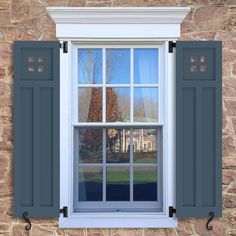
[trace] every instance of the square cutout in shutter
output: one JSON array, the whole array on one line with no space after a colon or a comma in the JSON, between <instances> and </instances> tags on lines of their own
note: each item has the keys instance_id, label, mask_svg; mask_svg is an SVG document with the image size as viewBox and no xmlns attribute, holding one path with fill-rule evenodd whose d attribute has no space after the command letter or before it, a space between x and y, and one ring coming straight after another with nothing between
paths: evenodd
<instances>
[{"instance_id":1,"label":"square cutout in shutter","mask_svg":"<svg viewBox=\"0 0 236 236\"><path fill-rule=\"evenodd\" d=\"M29 72L34 72L35 70L34 64L29 64L28 69Z\"/></svg>"},{"instance_id":2,"label":"square cutout in shutter","mask_svg":"<svg viewBox=\"0 0 236 236\"><path fill-rule=\"evenodd\" d=\"M210 49L194 48L185 48L183 51L183 59L184 63L183 74L184 80L193 80L191 79L198 80L215 80L215 72L214 52L215 54L214 49Z\"/></svg>"},{"instance_id":3,"label":"square cutout in shutter","mask_svg":"<svg viewBox=\"0 0 236 236\"><path fill-rule=\"evenodd\" d=\"M53 52L51 48L40 48L42 49L36 48L38 49L32 48L25 48L23 49L22 50L22 64L20 70L21 68L21 79L24 80L53 80L53 65L52 60Z\"/></svg>"}]
</instances>

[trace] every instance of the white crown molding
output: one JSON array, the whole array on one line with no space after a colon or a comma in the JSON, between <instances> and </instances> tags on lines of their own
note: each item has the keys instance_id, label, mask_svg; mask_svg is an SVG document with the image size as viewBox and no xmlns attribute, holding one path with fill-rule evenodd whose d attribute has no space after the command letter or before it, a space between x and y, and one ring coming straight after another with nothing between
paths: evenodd
<instances>
[{"instance_id":1,"label":"white crown molding","mask_svg":"<svg viewBox=\"0 0 236 236\"><path fill-rule=\"evenodd\" d=\"M47 11L56 24L180 24L191 9L190 7L47 7Z\"/></svg>"},{"instance_id":2,"label":"white crown molding","mask_svg":"<svg viewBox=\"0 0 236 236\"><path fill-rule=\"evenodd\" d=\"M129 8L131 7L107 8L65 7L48 7L47 10L49 14L56 24L56 35L59 40L69 39L74 40L79 40L87 38L94 39L123 39L121 38L130 39L172 39L174 40L180 37L180 24L191 9L188 7L141 7Z\"/></svg>"}]
</instances>

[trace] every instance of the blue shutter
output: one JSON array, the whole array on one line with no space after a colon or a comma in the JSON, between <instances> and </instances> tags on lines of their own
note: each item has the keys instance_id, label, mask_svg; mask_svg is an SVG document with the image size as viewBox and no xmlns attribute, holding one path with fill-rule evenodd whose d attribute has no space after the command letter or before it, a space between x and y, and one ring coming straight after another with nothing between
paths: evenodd
<instances>
[{"instance_id":1,"label":"blue shutter","mask_svg":"<svg viewBox=\"0 0 236 236\"><path fill-rule=\"evenodd\" d=\"M55 217L59 215L59 42L37 41L32 42L26 41L14 42L14 216L21 217L24 212L28 212L28 217Z\"/></svg>"},{"instance_id":2,"label":"blue shutter","mask_svg":"<svg viewBox=\"0 0 236 236\"><path fill-rule=\"evenodd\" d=\"M222 154L221 147L222 143L221 138L222 90L221 69L222 71L222 55L221 42L212 41L212 42L207 41L201 42L193 41L189 42L185 41L179 41L176 45L176 168L176 213L177 217L208 217L210 210L214 212L215 216L221 216L222 212L222 179L221 174L222 170L221 163Z\"/></svg>"}]
</instances>

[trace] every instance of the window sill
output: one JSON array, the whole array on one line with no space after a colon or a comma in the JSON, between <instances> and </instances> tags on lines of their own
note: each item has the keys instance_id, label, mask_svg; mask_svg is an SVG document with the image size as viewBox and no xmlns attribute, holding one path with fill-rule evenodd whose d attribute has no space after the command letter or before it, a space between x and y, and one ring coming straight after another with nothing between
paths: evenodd
<instances>
[{"instance_id":1,"label":"window sill","mask_svg":"<svg viewBox=\"0 0 236 236\"><path fill-rule=\"evenodd\" d=\"M97 213L96 214L86 213L79 213L81 214L72 215L67 218L59 217L59 227L62 228L173 228L177 227L177 221L176 217L170 218L164 215L156 214L148 214L140 213L139 215L136 213L120 214L108 213L110 214L105 213L101 214Z\"/></svg>"}]
</instances>

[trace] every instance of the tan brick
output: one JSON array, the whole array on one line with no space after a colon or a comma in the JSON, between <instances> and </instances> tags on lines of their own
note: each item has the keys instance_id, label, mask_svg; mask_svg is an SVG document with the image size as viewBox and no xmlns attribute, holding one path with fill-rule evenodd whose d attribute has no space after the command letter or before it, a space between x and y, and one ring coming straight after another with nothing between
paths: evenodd
<instances>
[{"instance_id":1,"label":"tan brick","mask_svg":"<svg viewBox=\"0 0 236 236\"><path fill-rule=\"evenodd\" d=\"M87 236L109 236L109 229L88 229L87 232Z\"/></svg>"},{"instance_id":2,"label":"tan brick","mask_svg":"<svg viewBox=\"0 0 236 236\"><path fill-rule=\"evenodd\" d=\"M184 20L182 24L181 25L181 34L190 33L191 33L196 30L197 30L196 27L192 21Z\"/></svg>"},{"instance_id":3,"label":"tan brick","mask_svg":"<svg viewBox=\"0 0 236 236\"><path fill-rule=\"evenodd\" d=\"M223 62L223 63L225 62L229 62L231 63L236 61L236 52L232 50L228 50L227 48L223 48L222 52Z\"/></svg>"},{"instance_id":4,"label":"tan brick","mask_svg":"<svg viewBox=\"0 0 236 236\"><path fill-rule=\"evenodd\" d=\"M30 4L26 2L27 3L21 2L19 3L12 3L11 10L12 8L11 13L11 20L20 22L23 18L24 20L29 18L30 14Z\"/></svg>"},{"instance_id":5,"label":"tan brick","mask_svg":"<svg viewBox=\"0 0 236 236\"><path fill-rule=\"evenodd\" d=\"M148 6L153 7L158 7L158 6L162 7L166 6L169 7L173 6L177 6L177 1L175 0L149 0L149 2Z\"/></svg>"},{"instance_id":6,"label":"tan brick","mask_svg":"<svg viewBox=\"0 0 236 236\"><path fill-rule=\"evenodd\" d=\"M236 170L232 170L224 169L222 171L222 182L224 185L228 185L233 182L236 182Z\"/></svg>"},{"instance_id":7,"label":"tan brick","mask_svg":"<svg viewBox=\"0 0 236 236\"><path fill-rule=\"evenodd\" d=\"M104 1L100 2L88 2L86 5L86 7L111 7L112 6L112 2L110 1Z\"/></svg>"},{"instance_id":8,"label":"tan brick","mask_svg":"<svg viewBox=\"0 0 236 236\"><path fill-rule=\"evenodd\" d=\"M213 227L214 228L210 231L206 229L206 220L204 219L199 219L194 221L194 227L197 234L197 235L206 236L228 236L227 230L223 224L222 222L215 220L210 223Z\"/></svg>"},{"instance_id":9,"label":"tan brick","mask_svg":"<svg viewBox=\"0 0 236 236\"><path fill-rule=\"evenodd\" d=\"M155 229L144 229L144 235L147 236L157 236L155 235L162 236L174 236L176 235L174 229L157 229L153 228Z\"/></svg>"},{"instance_id":10,"label":"tan brick","mask_svg":"<svg viewBox=\"0 0 236 236\"><path fill-rule=\"evenodd\" d=\"M6 121L10 122L8 121L12 122L13 120L12 111L12 107L10 106L0 106L0 120L3 122L8 122Z\"/></svg>"},{"instance_id":11,"label":"tan brick","mask_svg":"<svg viewBox=\"0 0 236 236\"><path fill-rule=\"evenodd\" d=\"M224 137L226 136L224 136L222 139L223 141L222 148L223 156L227 156L231 154L234 154L235 152L235 147L233 138L229 136Z\"/></svg>"},{"instance_id":12,"label":"tan brick","mask_svg":"<svg viewBox=\"0 0 236 236\"><path fill-rule=\"evenodd\" d=\"M225 209L223 212L223 218L225 226L229 228L230 229L235 229L236 231L236 211L233 209Z\"/></svg>"},{"instance_id":13,"label":"tan brick","mask_svg":"<svg viewBox=\"0 0 236 236\"><path fill-rule=\"evenodd\" d=\"M225 106L227 110L228 115L231 116L236 116L236 98L235 100L233 99L229 99L225 100Z\"/></svg>"},{"instance_id":14,"label":"tan brick","mask_svg":"<svg viewBox=\"0 0 236 236\"><path fill-rule=\"evenodd\" d=\"M227 79L223 81L223 96L230 97L235 97L236 99L236 80L231 80Z\"/></svg>"},{"instance_id":15,"label":"tan brick","mask_svg":"<svg viewBox=\"0 0 236 236\"><path fill-rule=\"evenodd\" d=\"M6 10L9 11L10 9L10 1L1 1L0 4L0 13L2 10Z\"/></svg>"},{"instance_id":16,"label":"tan brick","mask_svg":"<svg viewBox=\"0 0 236 236\"><path fill-rule=\"evenodd\" d=\"M34 35L31 35L27 33L23 30L26 30L23 28L17 29L19 28L14 28L9 30L8 30L5 37L7 41L22 40L33 40L35 39Z\"/></svg>"},{"instance_id":17,"label":"tan brick","mask_svg":"<svg viewBox=\"0 0 236 236\"><path fill-rule=\"evenodd\" d=\"M0 233L5 233L10 231L10 225L5 223L0 222Z\"/></svg>"},{"instance_id":18,"label":"tan brick","mask_svg":"<svg viewBox=\"0 0 236 236\"><path fill-rule=\"evenodd\" d=\"M5 26L10 24L10 11L8 10L0 10L0 26Z\"/></svg>"},{"instance_id":19,"label":"tan brick","mask_svg":"<svg viewBox=\"0 0 236 236\"><path fill-rule=\"evenodd\" d=\"M13 219L12 204L13 206L12 199L8 197L1 197L0 200L0 215L1 223L7 223L9 224Z\"/></svg>"},{"instance_id":20,"label":"tan brick","mask_svg":"<svg viewBox=\"0 0 236 236\"><path fill-rule=\"evenodd\" d=\"M32 227L32 232L31 232L33 236L54 236L54 234L53 230L51 230L47 228L41 227L37 225L33 224Z\"/></svg>"},{"instance_id":21,"label":"tan brick","mask_svg":"<svg viewBox=\"0 0 236 236\"><path fill-rule=\"evenodd\" d=\"M12 230L12 236L29 236L29 231L25 230L26 223L25 225L25 223L23 224L17 224L13 225Z\"/></svg>"},{"instance_id":22,"label":"tan brick","mask_svg":"<svg viewBox=\"0 0 236 236\"><path fill-rule=\"evenodd\" d=\"M236 160L235 156L225 156L227 157L223 157L222 161L223 159L222 165L223 163L223 168L228 169L236 169Z\"/></svg>"},{"instance_id":23,"label":"tan brick","mask_svg":"<svg viewBox=\"0 0 236 236\"><path fill-rule=\"evenodd\" d=\"M188 33L182 34L180 39L183 40L198 40L196 41L201 40L214 40L215 36L216 33L214 32L208 31L210 32L198 32Z\"/></svg>"},{"instance_id":24,"label":"tan brick","mask_svg":"<svg viewBox=\"0 0 236 236\"><path fill-rule=\"evenodd\" d=\"M212 4L216 5L214 4L220 5L218 6L224 5L229 1L227 0L180 0L180 4L184 6L185 5L208 5ZM231 0L233 1L235 0Z\"/></svg>"},{"instance_id":25,"label":"tan brick","mask_svg":"<svg viewBox=\"0 0 236 236\"><path fill-rule=\"evenodd\" d=\"M86 229L66 229L65 232L68 236L86 236Z\"/></svg>"},{"instance_id":26,"label":"tan brick","mask_svg":"<svg viewBox=\"0 0 236 236\"><path fill-rule=\"evenodd\" d=\"M0 66L10 65L12 62L12 57L11 59L12 51L12 45L7 43L0 43Z\"/></svg>"},{"instance_id":27,"label":"tan brick","mask_svg":"<svg viewBox=\"0 0 236 236\"><path fill-rule=\"evenodd\" d=\"M82 7L86 6L86 0L70 0L68 4L68 6L73 7Z\"/></svg>"},{"instance_id":28,"label":"tan brick","mask_svg":"<svg viewBox=\"0 0 236 236\"><path fill-rule=\"evenodd\" d=\"M178 235L182 236L193 235L194 233L193 228L191 224L191 221L188 219L182 219L178 220L178 227L176 229L176 233L177 231Z\"/></svg>"},{"instance_id":29,"label":"tan brick","mask_svg":"<svg viewBox=\"0 0 236 236\"><path fill-rule=\"evenodd\" d=\"M144 6L142 7L148 6L149 2L148 0L128 0L130 1L124 0L113 0L113 2L112 6L128 7L139 7Z\"/></svg>"},{"instance_id":30,"label":"tan brick","mask_svg":"<svg viewBox=\"0 0 236 236\"><path fill-rule=\"evenodd\" d=\"M5 78L6 74L6 72L5 67L0 67L0 80L3 80Z\"/></svg>"},{"instance_id":31,"label":"tan brick","mask_svg":"<svg viewBox=\"0 0 236 236\"><path fill-rule=\"evenodd\" d=\"M114 236L128 236L126 235L131 236L142 236L142 229L111 229L111 235Z\"/></svg>"},{"instance_id":32,"label":"tan brick","mask_svg":"<svg viewBox=\"0 0 236 236\"><path fill-rule=\"evenodd\" d=\"M201 30L207 31L206 30L212 31L215 30L219 30L225 20L225 19L227 16L228 11L227 7L207 6L203 6L196 9L194 16L194 22L197 27Z\"/></svg>"},{"instance_id":33,"label":"tan brick","mask_svg":"<svg viewBox=\"0 0 236 236\"><path fill-rule=\"evenodd\" d=\"M226 208L236 208L236 195L230 194L225 194L223 197L223 206Z\"/></svg>"}]
</instances>

